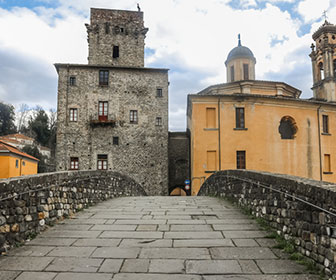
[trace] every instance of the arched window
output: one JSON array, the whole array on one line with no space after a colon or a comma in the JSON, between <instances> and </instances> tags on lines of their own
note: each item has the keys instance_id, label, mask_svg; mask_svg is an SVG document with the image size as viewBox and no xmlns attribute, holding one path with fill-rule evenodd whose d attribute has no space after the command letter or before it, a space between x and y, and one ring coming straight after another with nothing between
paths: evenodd
<instances>
[{"instance_id":1,"label":"arched window","mask_svg":"<svg viewBox=\"0 0 336 280\"><path fill-rule=\"evenodd\" d=\"M281 139L294 139L296 132L297 134L298 129L296 125L295 121L292 117L288 116L285 116L281 119L280 124L278 130L281 136Z\"/></svg>"},{"instance_id":2,"label":"arched window","mask_svg":"<svg viewBox=\"0 0 336 280\"><path fill-rule=\"evenodd\" d=\"M320 80L323 80L324 78L324 71L323 64L321 61L318 65L319 72L319 76Z\"/></svg>"}]
</instances>

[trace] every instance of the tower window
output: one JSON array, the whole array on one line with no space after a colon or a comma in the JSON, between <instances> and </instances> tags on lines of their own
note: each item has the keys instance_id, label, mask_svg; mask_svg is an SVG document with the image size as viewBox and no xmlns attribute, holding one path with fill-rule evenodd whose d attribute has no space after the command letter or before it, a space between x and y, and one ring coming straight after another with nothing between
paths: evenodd
<instances>
[{"instance_id":1,"label":"tower window","mask_svg":"<svg viewBox=\"0 0 336 280\"><path fill-rule=\"evenodd\" d=\"M156 96L158 97L162 97L163 96L162 89L163 88L157 88L156 91Z\"/></svg>"},{"instance_id":2,"label":"tower window","mask_svg":"<svg viewBox=\"0 0 336 280\"><path fill-rule=\"evenodd\" d=\"M78 112L77 108L70 108L69 111L69 118L70 122L77 122L78 118Z\"/></svg>"},{"instance_id":3,"label":"tower window","mask_svg":"<svg viewBox=\"0 0 336 280\"><path fill-rule=\"evenodd\" d=\"M113 58L118 58L119 56L119 46L113 46Z\"/></svg>"},{"instance_id":4,"label":"tower window","mask_svg":"<svg viewBox=\"0 0 336 280\"><path fill-rule=\"evenodd\" d=\"M108 156L105 154L99 154L97 157L97 169L100 170L107 170L107 166L108 166L107 162Z\"/></svg>"},{"instance_id":5,"label":"tower window","mask_svg":"<svg viewBox=\"0 0 336 280\"><path fill-rule=\"evenodd\" d=\"M237 151L236 154L237 165L237 169L246 169L246 151Z\"/></svg>"},{"instance_id":6,"label":"tower window","mask_svg":"<svg viewBox=\"0 0 336 280\"><path fill-rule=\"evenodd\" d=\"M230 69L231 78L231 82L234 82L234 66L231 66Z\"/></svg>"},{"instance_id":7,"label":"tower window","mask_svg":"<svg viewBox=\"0 0 336 280\"><path fill-rule=\"evenodd\" d=\"M236 128L241 129L245 128L245 117L244 108L236 108Z\"/></svg>"},{"instance_id":8,"label":"tower window","mask_svg":"<svg viewBox=\"0 0 336 280\"><path fill-rule=\"evenodd\" d=\"M280 124L278 130L281 136L281 139L294 139L295 134L296 134L298 129L296 125L295 121L292 117L288 116L286 116L281 119Z\"/></svg>"},{"instance_id":9,"label":"tower window","mask_svg":"<svg viewBox=\"0 0 336 280\"><path fill-rule=\"evenodd\" d=\"M329 134L329 120L328 115L322 115L323 128L322 126L323 133Z\"/></svg>"},{"instance_id":10,"label":"tower window","mask_svg":"<svg viewBox=\"0 0 336 280\"><path fill-rule=\"evenodd\" d=\"M119 145L119 137L113 137L113 145Z\"/></svg>"},{"instance_id":11,"label":"tower window","mask_svg":"<svg viewBox=\"0 0 336 280\"><path fill-rule=\"evenodd\" d=\"M331 161L330 154L324 154L324 168L323 173L328 174L332 173L331 172Z\"/></svg>"},{"instance_id":12,"label":"tower window","mask_svg":"<svg viewBox=\"0 0 336 280\"><path fill-rule=\"evenodd\" d=\"M79 161L78 157L71 157L70 160L70 170L78 170L79 168Z\"/></svg>"},{"instance_id":13,"label":"tower window","mask_svg":"<svg viewBox=\"0 0 336 280\"><path fill-rule=\"evenodd\" d=\"M98 107L98 115L99 121L107 121L108 117L108 102L106 101L100 101Z\"/></svg>"},{"instance_id":14,"label":"tower window","mask_svg":"<svg viewBox=\"0 0 336 280\"><path fill-rule=\"evenodd\" d=\"M138 123L138 114L137 110L131 110L130 113L130 123Z\"/></svg>"},{"instance_id":15,"label":"tower window","mask_svg":"<svg viewBox=\"0 0 336 280\"><path fill-rule=\"evenodd\" d=\"M72 76L69 78L69 85L71 86L75 86L76 84L76 77Z\"/></svg>"},{"instance_id":16,"label":"tower window","mask_svg":"<svg viewBox=\"0 0 336 280\"><path fill-rule=\"evenodd\" d=\"M103 86L107 86L108 85L109 75L109 70L100 70L99 73L99 85Z\"/></svg>"},{"instance_id":17,"label":"tower window","mask_svg":"<svg viewBox=\"0 0 336 280\"><path fill-rule=\"evenodd\" d=\"M249 80L249 65L247 64L243 64L244 79L245 80Z\"/></svg>"},{"instance_id":18,"label":"tower window","mask_svg":"<svg viewBox=\"0 0 336 280\"><path fill-rule=\"evenodd\" d=\"M156 117L156 120L155 125L158 126L162 126L162 118L160 117Z\"/></svg>"}]
</instances>

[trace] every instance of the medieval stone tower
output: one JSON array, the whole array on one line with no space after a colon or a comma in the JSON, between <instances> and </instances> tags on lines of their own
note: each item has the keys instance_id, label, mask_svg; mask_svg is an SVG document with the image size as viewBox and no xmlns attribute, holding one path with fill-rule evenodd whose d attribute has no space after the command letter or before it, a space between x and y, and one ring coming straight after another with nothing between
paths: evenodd
<instances>
[{"instance_id":1,"label":"medieval stone tower","mask_svg":"<svg viewBox=\"0 0 336 280\"><path fill-rule=\"evenodd\" d=\"M316 43L311 45L312 51L310 55L312 61L313 79L313 88L312 86L314 97L315 99L328 101L336 101L336 25L331 24L326 20L324 24L313 34L313 39Z\"/></svg>"},{"instance_id":2,"label":"medieval stone tower","mask_svg":"<svg viewBox=\"0 0 336 280\"><path fill-rule=\"evenodd\" d=\"M143 12L101 9L91 9L91 15L90 24L86 24L88 35L89 51L88 64L55 64L59 76L58 87L58 118L56 158L57 170L107 170L116 171L129 176L136 180L145 190L150 195L167 194L168 190L168 69L144 68L144 40L148 29L144 27Z\"/></svg>"}]
</instances>

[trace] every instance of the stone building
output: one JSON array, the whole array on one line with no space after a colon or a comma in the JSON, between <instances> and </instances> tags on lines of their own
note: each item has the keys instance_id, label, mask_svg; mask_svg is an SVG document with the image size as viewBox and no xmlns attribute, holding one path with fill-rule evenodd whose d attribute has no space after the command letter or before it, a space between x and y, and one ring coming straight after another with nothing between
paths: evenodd
<instances>
[{"instance_id":1,"label":"stone building","mask_svg":"<svg viewBox=\"0 0 336 280\"><path fill-rule=\"evenodd\" d=\"M240 37L237 46L229 53L225 64L227 68L227 83L213 85L197 93L188 96L187 121L187 127L190 138L190 174L192 182L192 194L197 194L204 180L216 171L231 169L248 169L293 175L331 182L336 182L336 41L336 26L326 21L313 35L314 44L310 55L313 69L313 99L300 99L301 91L283 82L269 81L259 81L255 79L255 68L256 60L251 50L241 44Z\"/></svg>"},{"instance_id":2,"label":"stone building","mask_svg":"<svg viewBox=\"0 0 336 280\"><path fill-rule=\"evenodd\" d=\"M153 195L168 194L168 69L148 68L144 67L144 41L148 29L144 27L143 13L139 11L132 11L101 9L92 8L90 24L86 24L89 49L88 64L55 64L59 76L58 85L58 119L56 156L57 170L93 170L97 169L118 171L131 177L143 187L148 194Z\"/></svg>"}]
</instances>

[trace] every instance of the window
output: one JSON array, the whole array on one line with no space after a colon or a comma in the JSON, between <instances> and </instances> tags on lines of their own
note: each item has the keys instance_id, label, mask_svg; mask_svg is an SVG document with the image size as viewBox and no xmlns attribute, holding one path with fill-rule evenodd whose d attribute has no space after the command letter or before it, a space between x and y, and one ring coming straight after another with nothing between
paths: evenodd
<instances>
[{"instance_id":1,"label":"window","mask_svg":"<svg viewBox=\"0 0 336 280\"><path fill-rule=\"evenodd\" d=\"M119 137L113 137L113 145L119 145Z\"/></svg>"},{"instance_id":2,"label":"window","mask_svg":"<svg viewBox=\"0 0 336 280\"><path fill-rule=\"evenodd\" d=\"M323 127L322 126L323 132L324 133L329 134L329 120L328 115L322 115Z\"/></svg>"},{"instance_id":3,"label":"window","mask_svg":"<svg viewBox=\"0 0 336 280\"><path fill-rule=\"evenodd\" d=\"M72 76L69 78L69 82L70 86L75 86L76 84L76 77Z\"/></svg>"},{"instance_id":4,"label":"window","mask_svg":"<svg viewBox=\"0 0 336 280\"><path fill-rule=\"evenodd\" d=\"M100 70L99 73L99 85L103 86L107 86L108 85L109 75L109 71L107 70Z\"/></svg>"},{"instance_id":5,"label":"window","mask_svg":"<svg viewBox=\"0 0 336 280\"><path fill-rule=\"evenodd\" d=\"M25 161L22 161L22 166L25 166Z\"/></svg>"},{"instance_id":6,"label":"window","mask_svg":"<svg viewBox=\"0 0 336 280\"><path fill-rule=\"evenodd\" d=\"M206 128L216 128L216 109L214 108L206 108Z\"/></svg>"},{"instance_id":7,"label":"window","mask_svg":"<svg viewBox=\"0 0 336 280\"><path fill-rule=\"evenodd\" d=\"M324 71L323 64L321 61L318 65L319 71L319 76L320 80L323 80L324 78Z\"/></svg>"},{"instance_id":8,"label":"window","mask_svg":"<svg viewBox=\"0 0 336 280\"><path fill-rule=\"evenodd\" d=\"M217 170L216 161L216 151L207 151L207 170L209 171L213 171Z\"/></svg>"},{"instance_id":9,"label":"window","mask_svg":"<svg viewBox=\"0 0 336 280\"><path fill-rule=\"evenodd\" d=\"M294 139L296 132L297 134L298 129L296 125L295 121L292 117L288 116L285 116L281 119L280 124L278 130L281 136L281 139Z\"/></svg>"},{"instance_id":10,"label":"window","mask_svg":"<svg viewBox=\"0 0 336 280\"><path fill-rule=\"evenodd\" d=\"M336 77L336 59L334 60L333 61L333 65L334 77Z\"/></svg>"},{"instance_id":11,"label":"window","mask_svg":"<svg viewBox=\"0 0 336 280\"><path fill-rule=\"evenodd\" d=\"M331 173L331 163L330 154L324 154L324 168L323 173L324 173L328 174Z\"/></svg>"},{"instance_id":12,"label":"window","mask_svg":"<svg viewBox=\"0 0 336 280\"><path fill-rule=\"evenodd\" d=\"M245 128L245 117L244 108L236 108L236 128L241 129Z\"/></svg>"},{"instance_id":13,"label":"window","mask_svg":"<svg viewBox=\"0 0 336 280\"><path fill-rule=\"evenodd\" d=\"M108 158L106 154L99 154L97 157L97 169L100 170L107 170L107 160Z\"/></svg>"},{"instance_id":14,"label":"window","mask_svg":"<svg viewBox=\"0 0 336 280\"><path fill-rule=\"evenodd\" d=\"M246 169L246 152L244 151L238 151L236 152L237 162L237 169Z\"/></svg>"},{"instance_id":15,"label":"window","mask_svg":"<svg viewBox=\"0 0 336 280\"><path fill-rule=\"evenodd\" d=\"M15 167L18 168L19 166L19 160L16 160Z\"/></svg>"},{"instance_id":16,"label":"window","mask_svg":"<svg viewBox=\"0 0 336 280\"><path fill-rule=\"evenodd\" d=\"M230 68L231 80L229 81L234 82L234 66L231 66Z\"/></svg>"},{"instance_id":17,"label":"window","mask_svg":"<svg viewBox=\"0 0 336 280\"><path fill-rule=\"evenodd\" d=\"M69 120L72 122L77 122L78 118L78 112L77 108L70 108L69 111Z\"/></svg>"},{"instance_id":18,"label":"window","mask_svg":"<svg viewBox=\"0 0 336 280\"><path fill-rule=\"evenodd\" d=\"M118 58L119 56L119 46L113 46L113 58Z\"/></svg>"},{"instance_id":19,"label":"window","mask_svg":"<svg viewBox=\"0 0 336 280\"><path fill-rule=\"evenodd\" d=\"M162 126L162 118L160 117L156 117L156 120L155 125L158 126Z\"/></svg>"},{"instance_id":20,"label":"window","mask_svg":"<svg viewBox=\"0 0 336 280\"><path fill-rule=\"evenodd\" d=\"M163 88L157 88L156 92L156 96L158 97L162 97L163 96L162 89Z\"/></svg>"},{"instance_id":21,"label":"window","mask_svg":"<svg viewBox=\"0 0 336 280\"><path fill-rule=\"evenodd\" d=\"M130 123L138 123L138 114L137 110L131 110L130 113Z\"/></svg>"},{"instance_id":22,"label":"window","mask_svg":"<svg viewBox=\"0 0 336 280\"><path fill-rule=\"evenodd\" d=\"M99 104L98 113L98 117L99 121L107 121L108 117L108 102L106 101L100 101Z\"/></svg>"},{"instance_id":23,"label":"window","mask_svg":"<svg viewBox=\"0 0 336 280\"><path fill-rule=\"evenodd\" d=\"M105 22L105 34L109 34L110 32L110 26L109 22Z\"/></svg>"},{"instance_id":24,"label":"window","mask_svg":"<svg viewBox=\"0 0 336 280\"><path fill-rule=\"evenodd\" d=\"M247 64L243 64L244 79L245 80L249 80L249 65Z\"/></svg>"},{"instance_id":25,"label":"window","mask_svg":"<svg viewBox=\"0 0 336 280\"><path fill-rule=\"evenodd\" d=\"M79 158L77 157L71 157L70 160L70 170L78 170L79 168Z\"/></svg>"}]
</instances>

